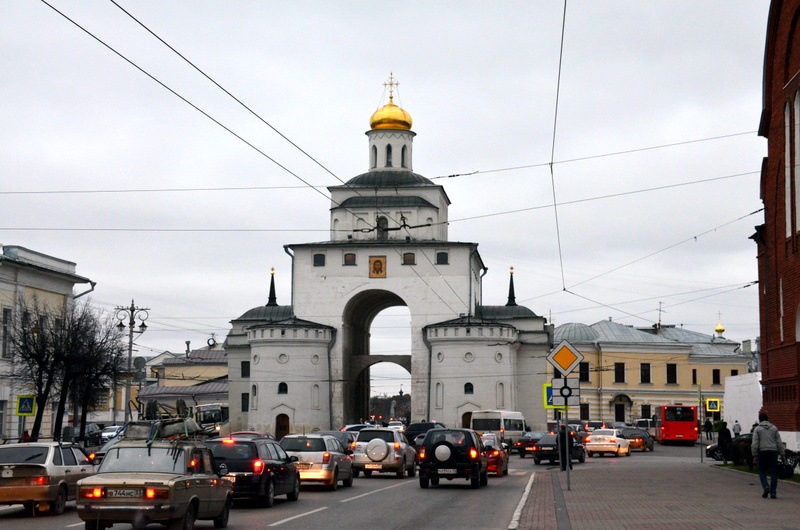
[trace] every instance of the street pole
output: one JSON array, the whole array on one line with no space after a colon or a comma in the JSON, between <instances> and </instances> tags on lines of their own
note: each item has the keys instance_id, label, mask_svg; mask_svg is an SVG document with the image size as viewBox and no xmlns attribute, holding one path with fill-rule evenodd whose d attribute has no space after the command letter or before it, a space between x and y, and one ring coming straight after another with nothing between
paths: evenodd
<instances>
[{"instance_id":1,"label":"street pole","mask_svg":"<svg viewBox=\"0 0 800 530\"><path fill-rule=\"evenodd\" d=\"M134 333L145 333L147 326L144 321L149 317L149 308L142 308L136 307L133 298L130 307L116 307L116 317L119 321L117 327L120 332L125 330L124 318L128 317L128 339L129 337L127 364L125 402L125 423L131 420L130 404L131 396L132 352L133 354L133 337ZM134 329L137 317L140 321L139 330ZM115 405L114 417L116 417L116 403ZM116 391L115 393L115 402L116 400Z\"/></svg>"}]
</instances>

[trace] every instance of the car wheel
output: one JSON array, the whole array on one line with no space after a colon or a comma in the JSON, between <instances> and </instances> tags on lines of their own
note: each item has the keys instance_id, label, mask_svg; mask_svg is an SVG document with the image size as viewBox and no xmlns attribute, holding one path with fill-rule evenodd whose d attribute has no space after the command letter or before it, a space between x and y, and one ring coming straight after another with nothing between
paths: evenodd
<instances>
[{"instance_id":1,"label":"car wheel","mask_svg":"<svg viewBox=\"0 0 800 530\"><path fill-rule=\"evenodd\" d=\"M412 462L412 465L408 468L407 473L408 477L412 477L412 478L416 476L416 466L415 462Z\"/></svg>"},{"instance_id":2,"label":"car wheel","mask_svg":"<svg viewBox=\"0 0 800 530\"><path fill-rule=\"evenodd\" d=\"M352 469L350 475L346 480L343 481L343 486L348 487L352 487L353 483L353 478L354 478Z\"/></svg>"},{"instance_id":3,"label":"car wheel","mask_svg":"<svg viewBox=\"0 0 800 530\"><path fill-rule=\"evenodd\" d=\"M330 491L336 491L338 488L338 468L334 468L332 476L331 483L327 485L327 489Z\"/></svg>"},{"instance_id":4,"label":"car wheel","mask_svg":"<svg viewBox=\"0 0 800 530\"><path fill-rule=\"evenodd\" d=\"M369 476L370 478L372 474L372 470L364 470L364 476L368 478Z\"/></svg>"},{"instance_id":5,"label":"car wheel","mask_svg":"<svg viewBox=\"0 0 800 530\"><path fill-rule=\"evenodd\" d=\"M58 491L55 500L50 503L50 512L55 515L61 515L64 513L67 500L67 492L65 488L61 487Z\"/></svg>"},{"instance_id":6,"label":"car wheel","mask_svg":"<svg viewBox=\"0 0 800 530\"><path fill-rule=\"evenodd\" d=\"M714 450L712 454L712 458L716 461L721 461L723 460L722 455L722 450L718 448Z\"/></svg>"},{"instance_id":7,"label":"car wheel","mask_svg":"<svg viewBox=\"0 0 800 530\"><path fill-rule=\"evenodd\" d=\"M632 452L629 446L626 452L626 457L632 456L631 455L631 451Z\"/></svg>"},{"instance_id":8,"label":"car wheel","mask_svg":"<svg viewBox=\"0 0 800 530\"><path fill-rule=\"evenodd\" d=\"M404 478L406 473L406 463L404 459L401 464L401 465L396 472L397 479L398 478Z\"/></svg>"},{"instance_id":9,"label":"car wheel","mask_svg":"<svg viewBox=\"0 0 800 530\"><path fill-rule=\"evenodd\" d=\"M480 476L480 486L487 486L488 484L488 470L485 470Z\"/></svg>"},{"instance_id":10,"label":"car wheel","mask_svg":"<svg viewBox=\"0 0 800 530\"><path fill-rule=\"evenodd\" d=\"M357 469L353 468L352 473L353 478L358 478L360 473L361 472Z\"/></svg>"},{"instance_id":11,"label":"car wheel","mask_svg":"<svg viewBox=\"0 0 800 530\"><path fill-rule=\"evenodd\" d=\"M587 453L589 458L593 457L594 453L593 452L589 452Z\"/></svg>"},{"instance_id":12,"label":"car wheel","mask_svg":"<svg viewBox=\"0 0 800 530\"><path fill-rule=\"evenodd\" d=\"M230 496L228 496L224 503L223 509L219 516L213 519L213 523L215 528L226 528L228 523L230 513L230 509L232 501Z\"/></svg>"},{"instance_id":13,"label":"car wheel","mask_svg":"<svg viewBox=\"0 0 800 530\"><path fill-rule=\"evenodd\" d=\"M271 478L267 478L267 481L265 487L265 492L262 499L262 502L265 507L269 508L273 507L275 498L275 489L274 484Z\"/></svg>"},{"instance_id":14,"label":"car wheel","mask_svg":"<svg viewBox=\"0 0 800 530\"><path fill-rule=\"evenodd\" d=\"M420 484L421 489L428 489L430 480L426 477L420 476L419 480Z\"/></svg>"},{"instance_id":15,"label":"car wheel","mask_svg":"<svg viewBox=\"0 0 800 530\"><path fill-rule=\"evenodd\" d=\"M540 459L539 459L535 457L534 458L534 464L536 465L540 465L541 463Z\"/></svg>"},{"instance_id":16,"label":"car wheel","mask_svg":"<svg viewBox=\"0 0 800 530\"><path fill-rule=\"evenodd\" d=\"M95 520L88 520L86 521L85 522L85 530L102 530L104 527L104 523L101 522L103 521Z\"/></svg>"},{"instance_id":17,"label":"car wheel","mask_svg":"<svg viewBox=\"0 0 800 530\"><path fill-rule=\"evenodd\" d=\"M192 530L194 526L196 515L195 507L193 503L190 503L187 508L182 518L171 520L169 526L169 530Z\"/></svg>"},{"instance_id":18,"label":"car wheel","mask_svg":"<svg viewBox=\"0 0 800 530\"><path fill-rule=\"evenodd\" d=\"M480 487L481 479L481 474L479 470L476 470L472 475L470 478L470 485L472 489L477 489Z\"/></svg>"},{"instance_id":19,"label":"car wheel","mask_svg":"<svg viewBox=\"0 0 800 530\"><path fill-rule=\"evenodd\" d=\"M620 455L620 447L618 446L616 451L614 452L614 456L617 457L621 456Z\"/></svg>"},{"instance_id":20,"label":"car wheel","mask_svg":"<svg viewBox=\"0 0 800 530\"><path fill-rule=\"evenodd\" d=\"M300 483L301 483L299 475L296 475L295 479L295 483L293 488L291 492L287 494L287 499L290 501L297 501L299 497L300 487Z\"/></svg>"},{"instance_id":21,"label":"car wheel","mask_svg":"<svg viewBox=\"0 0 800 530\"><path fill-rule=\"evenodd\" d=\"M578 459L578 462L581 463L585 463L586 456L585 453L581 453Z\"/></svg>"},{"instance_id":22,"label":"car wheel","mask_svg":"<svg viewBox=\"0 0 800 530\"><path fill-rule=\"evenodd\" d=\"M520 458L525 458L525 451L521 449L520 448L519 453Z\"/></svg>"}]
</instances>

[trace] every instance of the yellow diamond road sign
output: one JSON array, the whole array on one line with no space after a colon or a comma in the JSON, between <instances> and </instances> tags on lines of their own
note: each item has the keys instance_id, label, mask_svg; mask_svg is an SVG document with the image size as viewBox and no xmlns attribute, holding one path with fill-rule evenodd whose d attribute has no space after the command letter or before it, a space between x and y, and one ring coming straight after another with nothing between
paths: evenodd
<instances>
[{"instance_id":1,"label":"yellow diamond road sign","mask_svg":"<svg viewBox=\"0 0 800 530\"><path fill-rule=\"evenodd\" d=\"M572 346L568 341L564 340L552 350L547 359L553 367L566 377L583 361L584 357L581 353Z\"/></svg>"}]
</instances>

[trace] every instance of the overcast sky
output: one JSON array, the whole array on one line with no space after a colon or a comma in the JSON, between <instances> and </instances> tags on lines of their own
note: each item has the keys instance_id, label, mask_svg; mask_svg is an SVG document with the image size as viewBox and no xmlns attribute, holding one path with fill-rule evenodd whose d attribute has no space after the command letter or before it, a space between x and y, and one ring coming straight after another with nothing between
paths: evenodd
<instances>
[{"instance_id":1,"label":"overcast sky","mask_svg":"<svg viewBox=\"0 0 800 530\"><path fill-rule=\"evenodd\" d=\"M660 321L711 334L721 318L727 338L739 341L758 337L756 245L748 238L762 221L758 176L767 141L757 136L768 1L568 2L558 89L563 3L553 1L495 2L171 2L117 0L127 11L325 167L319 166L210 82L110 1L47 1L99 39L261 151L256 151L41 2L17 0L0 3L0 245L18 245L77 263L77 273L98 282L91 301L110 311L119 304L149 307L148 331L135 341L142 355L201 347L213 335L222 342L232 319L267 301L270 268L275 266L279 304L290 304L290 260L282 245L328 240L330 202L325 188L368 170L368 118L387 100L383 85L391 71L400 82L397 102L414 117L414 170L444 186L451 200L449 239L476 242L489 271L484 280L484 304L505 304L509 266L514 266L517 301L556 325L607 319L642 327ZM395 308L375 321L373 353L407 353L409 313ZM407 372L377 369L372 391L394 393Z\"/></svg>"}]
</instances>

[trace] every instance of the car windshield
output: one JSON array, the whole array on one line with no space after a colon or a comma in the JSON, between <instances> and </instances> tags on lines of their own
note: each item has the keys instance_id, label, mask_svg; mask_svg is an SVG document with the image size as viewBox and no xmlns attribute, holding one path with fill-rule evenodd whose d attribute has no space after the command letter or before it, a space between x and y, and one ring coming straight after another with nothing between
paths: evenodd
<instances>
[{"instance_id":1,"label":"car windshield","mask_svg":"<svg viewBox=\"0 0 800 530\"><path fill-rule=\"evenodd\" d=\"M279 444L287 451L304 452L324 452L326 449L324 439L320 438L294 437L284 437Z\"/></svg>"},{"instance_id":2,"label":"car windshield","mask_svg":"<svg viewBox=\"0 0 800 530\"><path fill-rule=\"evenodd\" d=\"M186 473L185 451L181 448L167 447L119 447L115 446L108 451L103 459L99 472L139 472L162 473Z\"/></svg>"},{"instance_id":3,"label":"car windshield","mask_svg":"<svg viewBox=\"0 0 800 530\"><path fill-rule=\"evenodd\" d=\"M393 431L373 431L361 430L358 436L357 441L362 442L368 442L374 439L381 439L388 442L394 442L394 435Z\"/></svg>"},{"instance_id":4,"label":"car windshield","mask_svg":"<svg viewBox=\"0 0 800 530\"><path fill-rule=\"evenodd\" d=\"M46 446L33 446L19 447L9 446L0 448L0 464L20 464L24 463L31 464L42 464L46 463L46 459L50 448Z\"/></svg>"}]
</instances>

